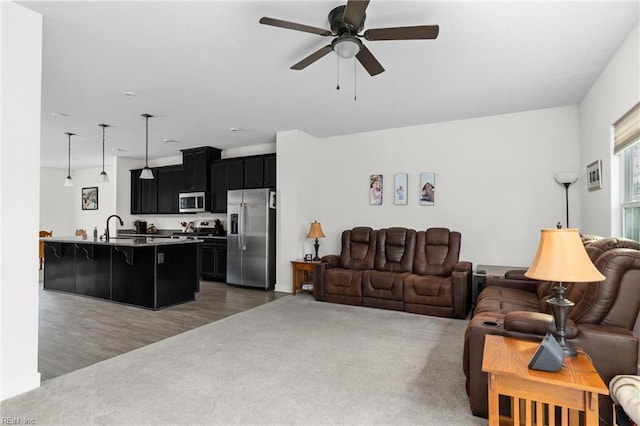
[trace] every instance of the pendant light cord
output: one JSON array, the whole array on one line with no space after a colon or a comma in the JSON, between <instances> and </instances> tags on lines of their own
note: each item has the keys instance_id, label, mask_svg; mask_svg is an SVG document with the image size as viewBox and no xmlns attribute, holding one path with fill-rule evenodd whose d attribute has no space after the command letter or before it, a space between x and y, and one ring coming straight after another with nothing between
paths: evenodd
<instances>
[{"instance_id":1,"label":"pendant light cord","mask_svg":"<svg viewBox=\"0 0 640 426\"><path fill-rule=\"evenodd\" d=\"M71 142L70 143L71 138L71 134L69 132L68 135L68 177L70 177L70 150L71 150L70 146Z\"/></svg>"},{"instance_id":2,"label":"pendant light cord","mask_svg":"<svg viewBox=\"0 0 640 426\"><path fill-rule=\"evenodd\" d=\"M102 171L104 175L105 154L105 128L108 126L104 124L101 124L102 128L102 134L103 132L102 139Z\"/></svg>"},{"instance_id":3,"label":"pendant light cord","mask_svg":"<svg viewBox=\"0 0 640 426\"><path fill-rule=\"evenodd\" d=\"M145 167L149 168L148 167L148 123L149 115L147 115L145 116L146 120L146 141L145 160Z\"/></svg>"}]
</instances>

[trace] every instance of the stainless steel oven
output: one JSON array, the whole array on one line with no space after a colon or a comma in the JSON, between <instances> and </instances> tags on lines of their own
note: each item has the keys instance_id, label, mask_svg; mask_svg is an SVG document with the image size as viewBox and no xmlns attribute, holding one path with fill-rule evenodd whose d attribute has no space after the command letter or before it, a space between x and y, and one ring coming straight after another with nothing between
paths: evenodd
<instances>
[{"instance_id":1,"label":"stainless steel oven","mask_svg":"<svg viewBox=\"0 0 640 426\"><path fill-rule=\"evenodd\" d=\"M184 213L191 213L206 212L206 192L191 192L189 193L179 193L179 212Z\"/></svg>"}]
</instances>

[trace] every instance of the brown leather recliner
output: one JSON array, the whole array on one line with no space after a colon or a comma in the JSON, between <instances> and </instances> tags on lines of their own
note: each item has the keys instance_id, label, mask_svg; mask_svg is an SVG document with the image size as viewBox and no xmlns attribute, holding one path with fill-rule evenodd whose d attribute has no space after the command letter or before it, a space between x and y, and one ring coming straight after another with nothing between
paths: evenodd
<instances>
[{"instance_id":1,"label":"brown leather recliner","mask_svg":"<svg viewBox=\"0 0 640 426\"><path fill-rule=\"evenodd\" d=\"M425 231L417 232L416 251L413 268L413 273L404 278L404 309L408 312L455 318L466 318L470 305L470 273L472 266L470 262L459 262L459 257L461 241L461 234L446 228L431 228Z\"/></svg>"},{"instance_id":2,"label":"brown leather recliner","mask_svg":"<svg viewBox=\"0 0 640 426\"><path fill-rule=\"evenodd\" d=\"M364 271L362 281L362 305L389 309L404 310L403 291L403 281L413 270L416 241L416 231L411 229L397 227L378 230L374 269Z\"/></svg>"},{"instance_id":3,"label":"brown leather recliner","mask_svg":"<svg viewBox=\"0 0 640 426\"><path fill-rule=\"evenodd\" d=\"M362 305L362 278L364 270L373 269L374 265L376 244L378 232L369 227L357 227L342 232L342 250L340 256L331 255L323 257L323 271L319 276L322 281L316 283L318 288L314 295L316 299L330 302L355 305Z\"/></svg>"},{"instance_id":4,"label":"brown leather recliner","mask_svg":"<svg viewBox=\"0 0 640 426\"><path fill-rule=\"evenodd\" d=\"M567 328L567 337L572 344L582 348L591 358L606 384L617 374L636 374L638 366L638 351L639 339L632 329L639 322L640 306L640 251L627 248L611 248L635 246L629 240L603 239L591 242L587 250L597 268L605 277L604 281L597 283L567 283L567 298L576 304L570 313ZM552 283L541 283L532 280L488 279L487 286L479 295L474 313L465 333L463 364L471 409L474 415L487 417L487 375L482 370L482 358L485 334L494 334L540 340L547 331L555 331L554 323L546 300L552 296ZM600 397L600 415L606 425L611 418L611 403L608 397Z\"/></svg>"}]
</instances>

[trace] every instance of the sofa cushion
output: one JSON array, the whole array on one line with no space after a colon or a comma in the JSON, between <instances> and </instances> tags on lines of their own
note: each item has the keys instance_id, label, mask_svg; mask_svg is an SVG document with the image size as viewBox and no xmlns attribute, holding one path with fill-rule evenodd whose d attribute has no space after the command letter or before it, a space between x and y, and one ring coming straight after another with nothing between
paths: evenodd
<instances>
[{"instance_id":1,"label":"sofa cushion","mask_svg":"<svg viewBox=\"0 0 640 426\"><path fill-rule=\"evenodd\" d=\"M416 236L416 231L411 229L396 227L394 228L382 229L378 231L376 248L375 263L375 269L379 271L402 272L412 272L415 252Z\"/></svg>"},{"instance_id":2,"label":"sofa cushion","mask_svg":"<svg viewBox=\"0 0 640 426\"><path fill-rule=\"evenodd\" d=\"M344 231L342 235L342 249L340 257L340 264L342 268L359 270L374 269L375 251L377 236L377 232L369 227L356 227L351 230Z\"/></svg>"},{"instance_id":3,"label":"sofa cushion","mask_svg":"<svg viewBox=\"0 0 640 426\"><path fill-rule=\"evenodd\" d=\"M406 303L418 304L449 307L453 305L452 294L452 281L450 277L444 277L424 275L410 274L404 278L404 299Z\"/></svg>"},{"instance_id":4,"label":"sofa cushion","mask_svg":"<svg viewBox=\"0 0 640 426\"><path fill-rule=\"evenodd\" d=\"M453 232L446 228L430 228L425 231L419 231L416 235L416 249L413 269L413 273L423 275L439 276L446 277L450 276L459 260L459 254L461 238L461 234L457 232Z\"/></svg>"},{"instance_id":5,"label":"sofa cushion","mask_svg":"<svg viewBox=\"0 0 640 426\"><path fill-rule=\"evenodd\" d=\"M325 294L331 294L362 297L362 292L361 287L363 271L350 269L337 268L326 269L324 276L324 290Z\"/></svg>"},{"instance_id":6,"label":"sofa cushion","mask_svg":"<svg viewBox=\"0 0 640 426\"><path fill-rule=\"evenodd\" d=\"M410 274L407 272L402 273L382 271L374 271L368 270L363 272L362 281L362 295L365 297L370 297L393 300L403 300L403 281L406 276Z\"/></svg>"},{"instance_id":7,"label":"sofa cushion","mask_svg":"<svg viewBox=\"0 0 640 426\"><path fill-rule=\"evenodd\" d=\"M492 286L484 288L476 300L476 307L474 311L474 316L486 312L497 314L503 316L507 313L513 311L526 311L539 312L537 294L522 290L504 287Z\"/></svg>"}]
</instances>

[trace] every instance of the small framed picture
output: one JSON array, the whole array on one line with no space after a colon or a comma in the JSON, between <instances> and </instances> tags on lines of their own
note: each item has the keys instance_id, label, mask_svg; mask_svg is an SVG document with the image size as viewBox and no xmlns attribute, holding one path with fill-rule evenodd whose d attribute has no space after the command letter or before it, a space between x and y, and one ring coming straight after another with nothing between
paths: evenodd
<instances>
[{"instance_id":1,"label":"small framed picture","mask_svg":"<svg viewBox=\"0 0 640 426\"><path fill-rule=\"evenodd\" d=\"M312 261L312 254L308 253L304 255L304 260L307 261Z\"/></svg>"},{"instance_id":2,"label":"small framed picture","mask_svg":"<svg viewBox=\"0 0 640 426\"><path fill-rule=\"evenodd\" d=\"M383 193L383 175L379 174L374 175L370 175L369 201L369 205L382 205Z\"/></svg>"},{"instance_id":3,"label":"small framed picture","mask_svg":"<svg viewBox=\"0 0 640 426\"><path fill-rule=\"evenodd\" d=\"M394 175L394 205L407 205L407 194L408 178L408 174L404 173L399 173Z\"/></svg>"},{"instance_id":4,"label":"small framed picture","mask_svg":"<svg viewBox=\"0 0 640 426\"><path fill-rule=\"evenodd\" d=\"M86 187L82 189L82 210L98 210L98 187Z\"/></svg>"},{"instance_id":5,"label":"small framed picture","mask_svg":"<svg viewBox=\"0 0 640 426\"><path fill-rule=\"evenodd\" d=\"M601 189L602 187L601 178L602 180L601 167L601 160L597 160L590 163L587 167L587 174L588 190L591 191Z\"/></svg>"},{"instance_id":6,"label":"small framed picture","mask_svg":"<svg viewBox=\"0 0 640 426\"><path fill-rule=\"evenodd\" d=\"M420 178L420 205L434 206L435 200L435 173L431 172L427 172L425 173L421 173Z\"/></svg>"}]
</instances>

